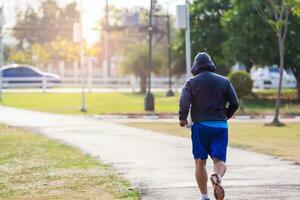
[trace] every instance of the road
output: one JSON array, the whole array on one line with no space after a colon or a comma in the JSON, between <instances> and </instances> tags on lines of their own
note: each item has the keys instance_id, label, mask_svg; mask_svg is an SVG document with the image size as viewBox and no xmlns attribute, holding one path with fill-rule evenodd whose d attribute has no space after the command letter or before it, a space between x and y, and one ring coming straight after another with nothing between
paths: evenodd
<instances>
[{"instance_id":1,"label":"road","mask_svg":"<svg viewBox=\"0 0 300 200\"><path fill-rule=\"evenodd\" d=\"M19 127L29 128L39 133L77 147L98 159L110 164L124 177L130 181L140 189L142 194L142 199L149 200L184 200L199 199L196 185L194 179L194 171L193 160L191 152L191 144L188 138L177 137L145 130L124 126L104 119L100 120L88 117L60 115L29 111L0 106L0 122ZM235 148L229 148L228 172L223 181L227 194L226 200L248 200L252 199L267 200L295 200L299 199L300 189L300 166L287 161L283 161L272 157ZM209 171L211 171L211 162L209 162Z\"/></svg>"}]
</instances>

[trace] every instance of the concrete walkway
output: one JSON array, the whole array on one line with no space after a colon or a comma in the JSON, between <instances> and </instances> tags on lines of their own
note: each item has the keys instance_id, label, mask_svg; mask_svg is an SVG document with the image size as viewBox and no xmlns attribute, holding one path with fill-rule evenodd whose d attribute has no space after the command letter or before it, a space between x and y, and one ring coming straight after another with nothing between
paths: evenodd
<instances>
[{"instance_id":1,"label":"concrete walkway","mask_svg":"<svg viewBox=\"0 0 300 200\"><path fill-rule=\"evenodd\" d=\"M59 140L77 147L99 159L114 166L118 172L128 179L142 191L142 198L148 200L187 200L198 199L198 194L194 178L194 168L190 140L186 138L177 137L158 133L145 130L128 127L104 120L98 120L87 117L49 114L18 109L11 108L0 106L0 122L15 126L29 128L49 137ZM299 199L300 189L300 166L264 155L260 154L233 148L229 148L228 172L223 181L227 194L226 200L249 200L254 199L263 200L267 199L278 200L295 200Z\"/></svg>"}]
</instances>

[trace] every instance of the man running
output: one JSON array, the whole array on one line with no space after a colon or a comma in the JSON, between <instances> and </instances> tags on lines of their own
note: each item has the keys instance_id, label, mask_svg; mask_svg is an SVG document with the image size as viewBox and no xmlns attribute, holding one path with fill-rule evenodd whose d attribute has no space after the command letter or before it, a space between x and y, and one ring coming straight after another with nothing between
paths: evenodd
<instances>
[{"instance_id":1,"label":"man running","mask_svg":"<svg viewBox=\"0 0 300 200\"><path fill-rule=\"evenodd\" d=\"M226 171L226 157L228 141L228 127L227 120L230 119L238 108L239 102L235 91L229 80L227 78L215 73L216 67L208 54L204 52L199 54L195 57L191 72L194 76L186 81L181 93L179 109L179 125L184 128L188 123L187 119L190 107L191 107L191 116L193 124L191 129L192 131L192 142L193 154L195 161L195 174L197 183L201 193L200 200L209 200L207 189L207 185L208 177L206 169L206 162L208 155L212 158L214 165L214 172L210 177L214 190L214 195L217 200L223 200L225 195L224 190L221 185L221 180Z\"/></svg>"}]
</instances>

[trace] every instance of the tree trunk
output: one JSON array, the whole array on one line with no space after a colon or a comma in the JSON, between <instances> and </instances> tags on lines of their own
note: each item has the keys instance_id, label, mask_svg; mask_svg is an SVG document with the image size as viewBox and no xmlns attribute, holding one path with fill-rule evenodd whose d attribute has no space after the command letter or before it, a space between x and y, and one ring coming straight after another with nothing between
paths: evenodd
<instances>
[{"instance_id":1,"label":"tree trunk","mask_svg":"<svg viewBox=\"0 0 300 200\"><path fill-rule=\"evenodd\" d=\"M297 102L300 103L300 70L295 70L294 74L297 82Z\"/></svg>"},{"instance_id":2,"label":"tree trunk","mask_svg":"<svg viewBox=\"0 0 300 200\"><path fill-rule=\"evenodd\" d=\"M253 68L254 63L251 61L249 61L246 65L246 70L249 74L251 71L252 66Z\"/></svg>"},{"instance_id":3,"label":"tree trunk","mask_svg":"<svg viewBox=\"0 0 300 200\"><path fill-rule=\"evenodd\" d=\"M278 89L277 94L276 105L274 118L272 124L278 126L284 125L279 121L280 108L281 100L281 95L282 83L284 68L284 52L285 50L284 41L280 36L278 39L279 43L279 47L280 61L280 73Z\"/></svg>"},{"instance_id":4,"label":"tree trunk","mask_svg":"<svg viewBox=\"0 0 300 200\"><path fill-rule=\"evenodd\" d=\"M243 115L246 114L244 107L244 104L243 99L240 98L239 101L240 107L239 105L240 113L241 114Z\"/></svg>"},{"instance_id":5,"label":"tree trunk","mask_svg":"<svg viewBox=\"0 0 300 200\"><path fill-rule=\"evenodd\" d=\"M146 83L147 79L146 74L140 74L140 93L145 94L146 93L147 81Z\"/></svg>"}]
</instances>

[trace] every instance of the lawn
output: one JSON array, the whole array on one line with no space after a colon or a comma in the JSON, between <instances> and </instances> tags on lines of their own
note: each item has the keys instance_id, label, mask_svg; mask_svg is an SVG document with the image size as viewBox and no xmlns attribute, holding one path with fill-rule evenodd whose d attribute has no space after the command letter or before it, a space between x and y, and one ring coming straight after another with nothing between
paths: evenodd
<instances>
[{"instance_id":1,"label":"lawn","mask_svg":"<svg viewBox=\"0 0 300 200\"><path fill-rule=\"evenodd\" d=\"M80 114L81 102L81 95L73 93L63 94L60 93L56 94L49 93L43 94L44 93L26 94L18 94L6 93L4 97L2 104L15 107L61 114ZM87 114L116 114L145 113L144 108L144 95L137 93L118 93L87 93L86 98ZM259 98L248 97L244 102L246 112L249 114L271 114L274 112L275 102L274 97L275 91L260 92L255 93ZM155 93L155 112L161 114L165 113L172 114L177 114L178 108L178 100L179 96L177 93L175 97L166 97L164 92ZM300 105L290 103L290 101L284 101L281 111L282 114L293 114L300 115ZM295 95L295 90L288 90L283 93L289 97Z\"/></svg>"},{"instance_id":2,"label":"lawn","mask_svg":"<svg viewBox=\"0 0 300 200\"><path fill-rule=\"evenodd\" d=\"M300 146L300 123L289 123L282 127L274 127L266 126L262 123L230 123L229 126L229 140L230 146L242 148L247 149L258 152L267 154L289 160L294 161L300 164L300 156L299 152ZM162 123L156 122L146 123L142 123L126 123L126 125L150 130L161 132L178 136L190 137L190 130L183 128L179 127L177 123Z\"/></svg>"},{"instance_id":3,"label":"lawn","mask_svg":"<svg viewBox=\"0 0 300 200\"><path fill-rule=\"evenodd\" d=\"M31 199L35 200L52 199L98 199L113 200L120 199L137 200L139 193L135 190L129 190L130 184L122 179L107 165L103 164L89 156L84 154L77 149L39 135L21 129L0 125L0 199Z\"/></svg>"},{"instance_id":4,"label":"lawn","mask_svg":"<svg viewBox=\"0 0 300 200\"><path fill-rule=\"evenodd\" d=\"M81 94L70 93L72 94L5 94L3 102L4 105L41 111L64 114L80 114L81 102ZM135 113L144 113L144 95L137 93L87 93L86 98L86 102L88 114L112 114ZM164 113L175 113L177 108L178 96L169 98L166 98L163 93L156 93L156 111Z\"/></svg>"}]
</instances>

